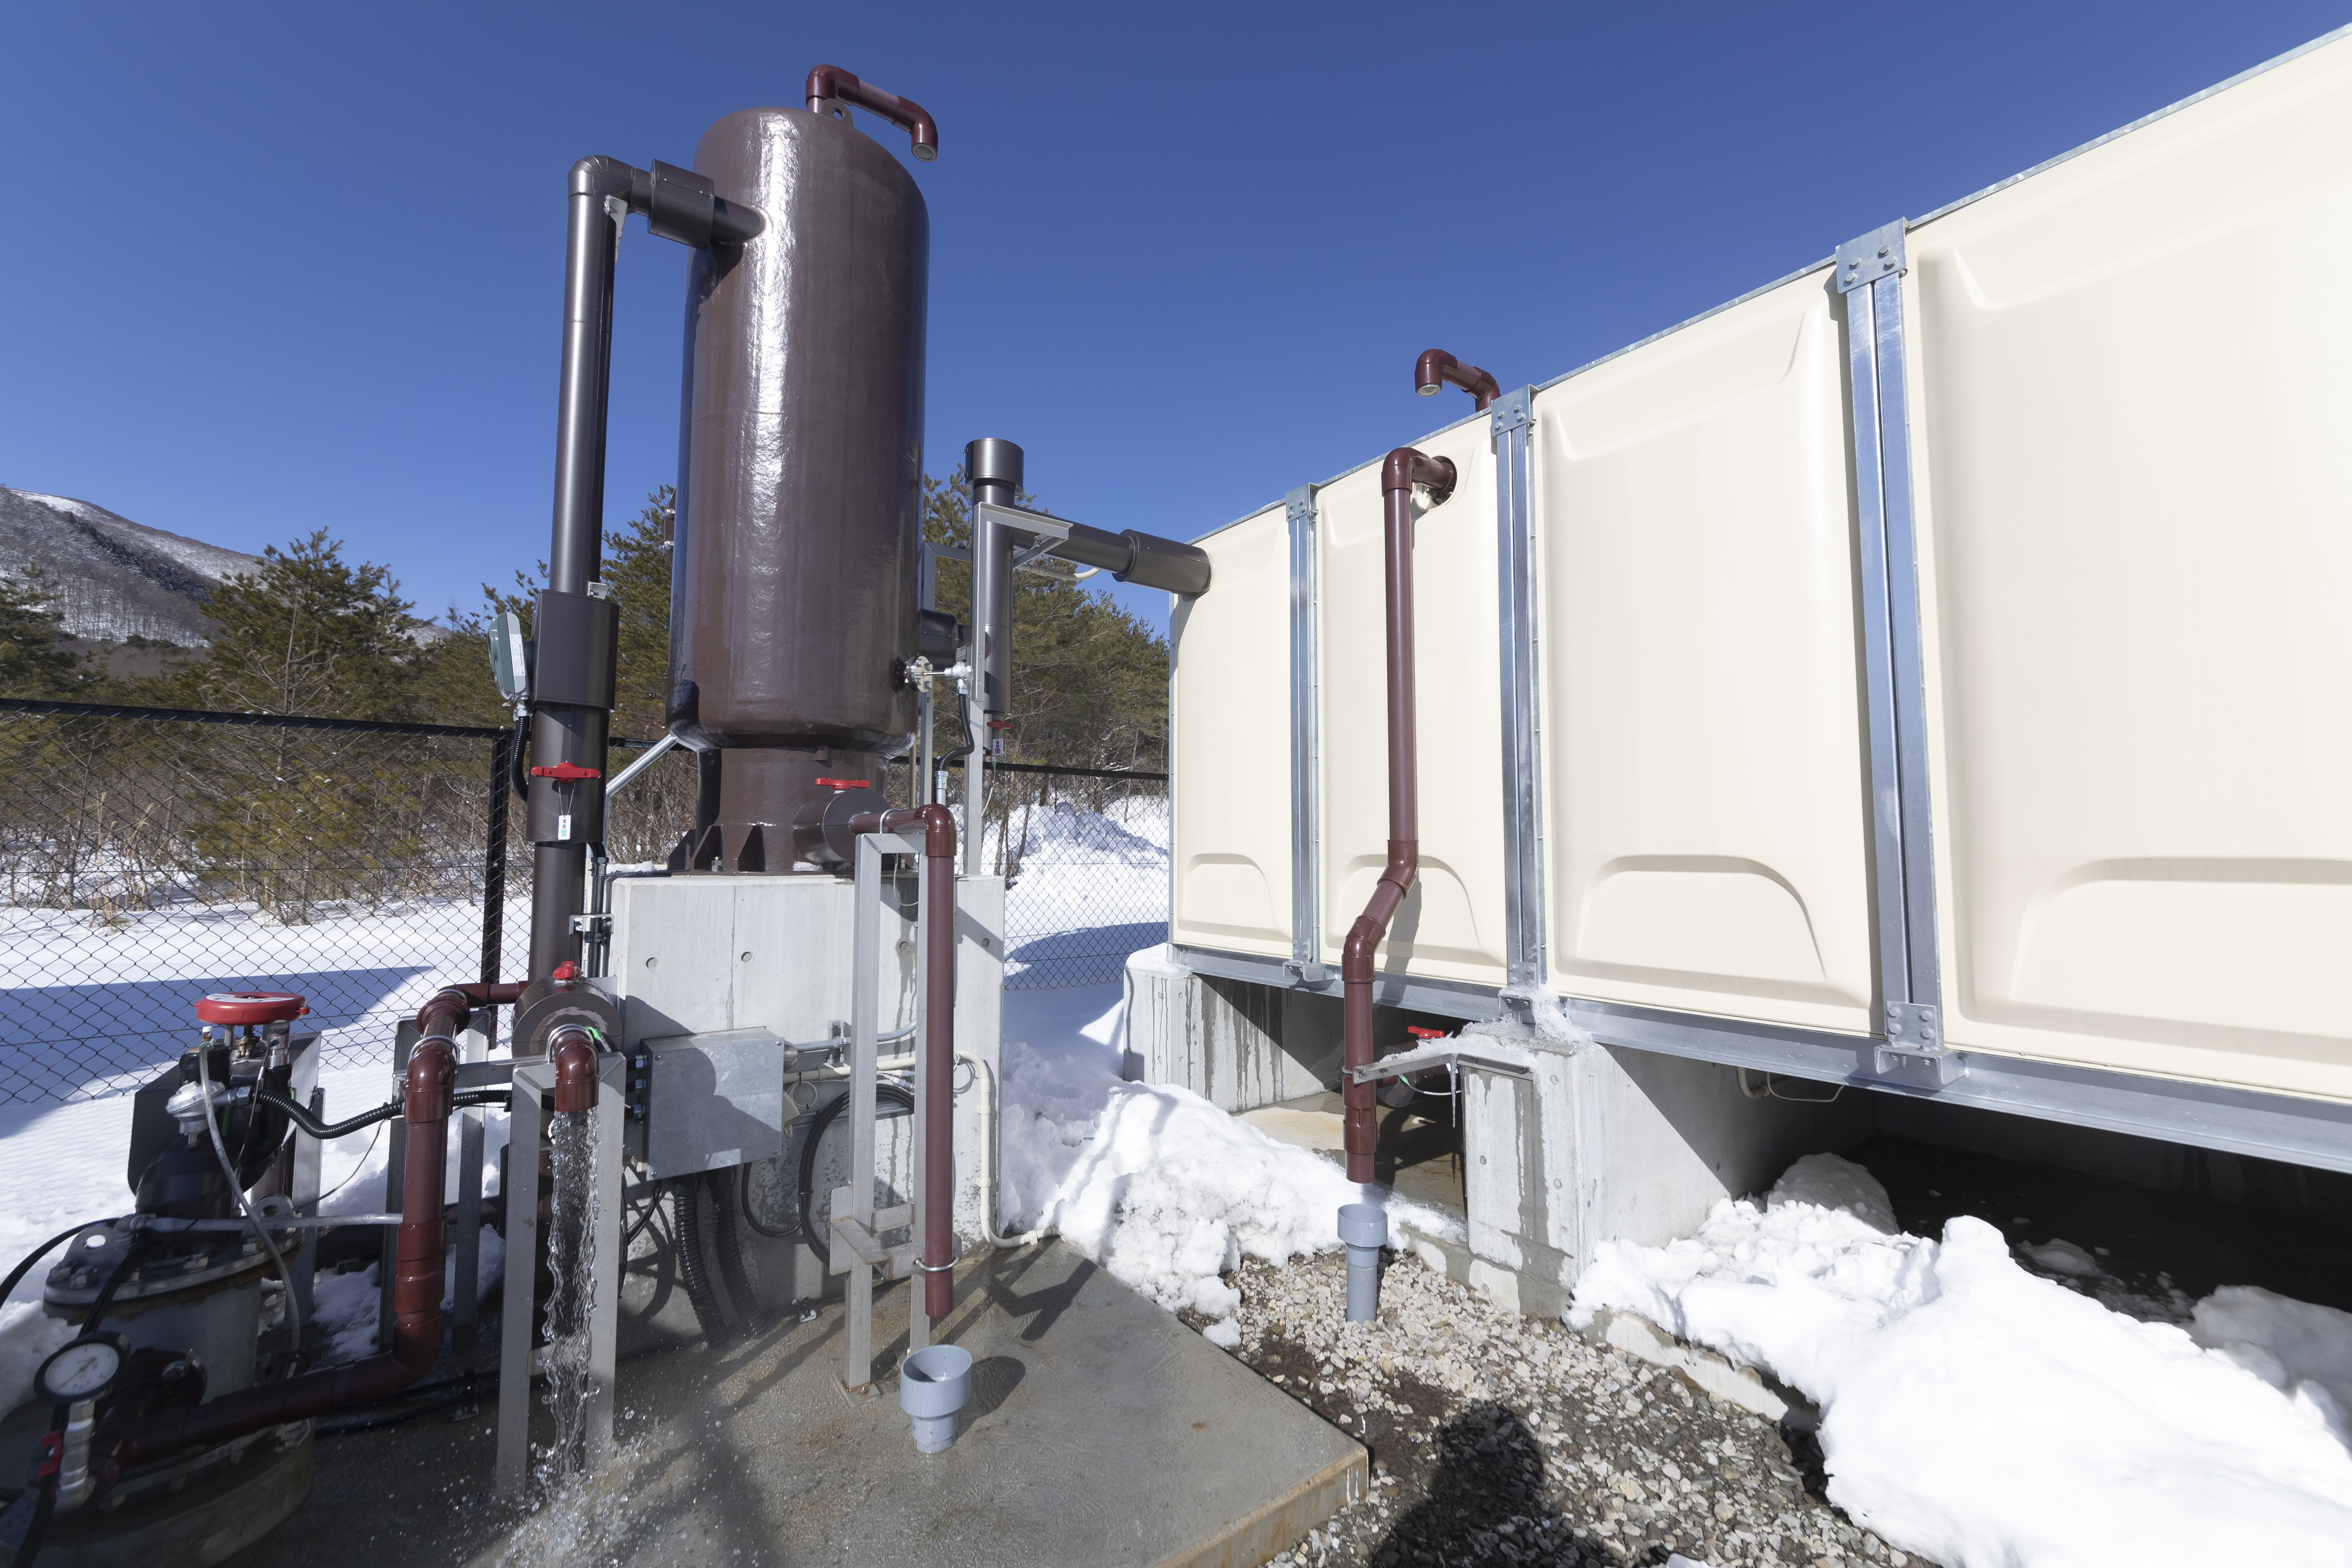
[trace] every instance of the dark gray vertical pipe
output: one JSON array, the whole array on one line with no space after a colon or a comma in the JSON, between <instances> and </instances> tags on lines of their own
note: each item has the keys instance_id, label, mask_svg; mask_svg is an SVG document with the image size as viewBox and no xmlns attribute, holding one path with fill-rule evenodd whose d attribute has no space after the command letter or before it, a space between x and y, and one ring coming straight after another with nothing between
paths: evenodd
<instances>
[{"instance_id":1,"label":"dark gray vertical pipe","mask_svg":"<svg viewBox=\"0 0 2352 1568\"><path fill-rule=\"evenodd\" d=\"M549 588L553 592L583 595L599 572L611 325L618 229L604 198L629 191L629 169L616 161L590 156L571 170L555 476ZM582 907L586 835L542 838L551 821L585 825L602 812L576 809L583 793L601 797L602 780L569 786L534 775L528 818L534 828L533 897L529 977L542 978L575 953L572 918ZM530 754L535 768L569 761L602 771L605 766L609 710L550 703L533 711ZM563 674L593 657L611 658L612 650L562 645L541 628L536 660L541 685L609 686L610 681L582 671L562 682Z\"/></svg>"},{"instance_id":2,"label":"dark gray vertical pipe","mask_svg":"<svg viewBox=\"0 0 2352 1568\"><path fill-rule=\"evenodd\" d=\"M982 438L968 443L964 461L974 501L972 580L974 643L980 653L983 710L993 716L1010 710L1011 592L1011 538L1003 527L980 522L977 507L982 503L1015 507L1024 478L1024 452L1016 444L995 438Z\"/></svg>"}]
</instances>

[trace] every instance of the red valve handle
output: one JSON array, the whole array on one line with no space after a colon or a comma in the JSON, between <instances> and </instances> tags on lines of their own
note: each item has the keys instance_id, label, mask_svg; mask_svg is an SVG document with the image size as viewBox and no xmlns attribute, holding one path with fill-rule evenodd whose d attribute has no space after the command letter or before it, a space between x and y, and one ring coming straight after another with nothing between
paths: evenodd
<instances>
[{"instance_id":1,"label":"red valve handle","mask_svg":"<svg viewBox=\"0 0 2352 1568\"><path fill-rule=\"evenodd\" d=\"M1446 1038L1448 1031L1439 1029L1427 1028L1419 1026L1407 1026L1407 1033L1417 1038L1427 1040Z\"/></svg>"},{"instance_id":2,"label":"red valve handle","mask_svg":"<svg viewBox=\"0 0 2352 1568\"><path fill-rule=\"evenodd\" d=\"M201 1022L235 1027L292 1020L310 1013L303 997L293 993L271 991L211 993L198 998L194 1009Z\"/></svg>"},{"instance_id":3,"label":"red valve handle","mask_svg":"<svg viewBox=\"0 0 2352 1568\"><path fill-rule=\"evenodd\" d=\"M568 761L562 761L551 767L537 766L530 769L532 777L551 778L563 783L571 783L602 777L600 770L583 767Z\"/></svg>"},{"instance_id":4,"label":"red valve handle","mask_svg":"<svg viewBox=\"0 0 2352 1568\"><path fill-rule=\"evenodd\" d=\"M578 978L580 973L576 961L565 960L558 965L551 973L550 979L559 981L569 981Z\"/></svg>"},{"instance_id":5,"label":"red valve handle","mask_svg":"<svg viewBox=\"0 0 2352 1568\"><path fill-rule=\"evenodd\" d=\"M870 787L868 781L825 778L817 778L814 781L816 785L829 787L838 789L866 789Z\"/></svg>"}]
</instances>

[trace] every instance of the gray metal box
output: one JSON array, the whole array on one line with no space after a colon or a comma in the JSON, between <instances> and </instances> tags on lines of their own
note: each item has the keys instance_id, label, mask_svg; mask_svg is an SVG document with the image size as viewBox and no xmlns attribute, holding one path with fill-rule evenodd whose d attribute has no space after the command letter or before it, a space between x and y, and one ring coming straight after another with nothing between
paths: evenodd
<instances>
[{"instance_id":1,"label":"gray metal box","mask_svg":"<svg viewBox=\"0 0 2352 1568\"><path fill-rule=\"evenodd\" d=\"M782 1151L785 1123L799 1109L787 1101L783 1077L794 1051L774 1033L762 1028L650 1039L640 1043L647 1054L644 1160L652 1176L661 1178L734 1166L775 1156Z\"/></svg>"}]
</instances>

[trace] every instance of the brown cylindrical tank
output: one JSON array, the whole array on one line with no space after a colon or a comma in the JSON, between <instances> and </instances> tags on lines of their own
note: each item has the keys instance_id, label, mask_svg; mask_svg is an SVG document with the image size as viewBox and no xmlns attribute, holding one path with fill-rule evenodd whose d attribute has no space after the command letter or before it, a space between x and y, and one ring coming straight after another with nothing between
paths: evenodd
<instances>
[{"instance_id":1,"label":"brown cylindrical tank","mask_svg":"<svg viewBox=\"0 0 2352 1568\"><path fill-rule=\"evenodd\" d=\"M845 121L796 108L761 108L725 117L703 136L693 163L724 198L757 208L768 221L754 240L698 253L688 282L687 367L674 571L671 731L695 748L720 751L717 820L697 840L719 851L712 869L788 871L791 827L808 800L832 792L814 780L902 748L915 730L915 703L897 667L918 651L916 582L920 520L929 214L918 186L894 153Z\"/></svg>"}]
</instances>

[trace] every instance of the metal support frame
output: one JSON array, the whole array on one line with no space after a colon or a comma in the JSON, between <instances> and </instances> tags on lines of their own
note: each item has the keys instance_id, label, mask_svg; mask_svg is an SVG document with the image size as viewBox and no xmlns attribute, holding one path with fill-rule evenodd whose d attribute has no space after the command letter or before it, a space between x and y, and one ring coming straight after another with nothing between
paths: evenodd
<instances>
[{"instance_id":1,"label":"metal support frame","mask_svg":"<svg viewBox=\"0 0 2352 1568\"><path fill-rule=\"evenodd\" d=\"M1507 392L1489 409L1495 461L1497 539L1505 885L1505 930L1507 980L1514 987L1538 987L1546 980L1545 899L1535 561L1531 494L1532 386Z\"/></svg>"},{"instance_id":2,"label":"metal support frame","mask_svg":"<svg viewBox=\"0 0 2352 1568\"><path fill-rule=\"evenodd\" d=\"M875 1202L877 1055L881 969L880 916L882 857L886 853L922 854L925 846L921 833L878 832L858 835L854 862L852 1008L848 1111L851 1135L850 1184L833 1192L830 1215L831 1272L845 1273L844 1367L838 1386L854 1404L876 1398L873 1375L873 1297L877 1266L892 1280L911 1275L920 1249L924 1151L926 1052L917 1051L914 1201L877 1210ZM919 1291L909 1291L909 1351L926 1346L929 1324ZM886 1248L878 1238L887 1230L913 1227L909 1241ZM940 913L932 910L926 876L919 908L920 930ZM916 1036L919 1040L928 988L919 986Z\"/></svg>"},{"instance_id":3,"label":"metal support frame","mask_svg":"<svg viewBox=\"0 0 2352 1568\"><path fill-rule=\"evenodd\" d=\"M1292 956L1288 966L1295 978L1315 985L1326 977L1319 953L1319 859L1318 701L1317 622L1316 486L1304 486L1291 491L1286 500L1290 568L1290 751L1292 844Z\"/></svg>"},{"instance_id":4,"label":"metal support frame","mask_svg":"<svg viewBox=\"0 0 2352 1568\"><path fill-rule=\"evenodd\" d=\"M1570 998L1560 998L1570 1019L1600 1043L2016 1114L2352 1174L2352 1104L1979 1051L1952 1051L1948 1078L1945 1061L1903 1055L1887 1063L1885 1039ZM1507 1009L1495 988L1383 973L1376 978L1377 1004L1478 1022L1502 1019ZM1340 983L1298 984L1280 959L1178 945L1174 956L1196 973L1339 998ZM1374 1063L1375 1075L1392 1075L1408 1058L1399 1055Z\"/></svg>"},{"instance_id":5,"label":"metal support frame","mask_svg":"<svg viewBox=\"0 0 2352 1568\"><path fill-rule=\"evenodd\" d=\"M477 1106L457 1109L457 1173L452 1239L455 1250L450 1321L455 1346L470 1350L476 1340L479 1290L479 1241L481 1220L485 1112ZM460 1062L478 1062L487 1059L490 1044L487 1020L478 1012L457 1043Z\"/></svg>"},{"instance_id":6,"label":"metal support frame","mask_svg":"<svg viewBox=\"0 0 2352 1568\"><path fill-rule=\"evenodd\" d=\"M502 1289L496 1490L506 1496L519 1495L529 1478L531 1385L541 1346L541 1315L534 1303L536 1269L543 1248L536 1199L540 1152L547 1135L544 1101L554 1092L555 1068L543 1058L525 1058L512 1065L505 1266ZM596 1105L596 1227L586 1254L593 1260L587 1330L590 1336L590 1385L585 1410L585 1463L592 1473L608 1462L614 1448L614 1388L620 1285L627 1265L621 1249L627 1054L602 1051L598 1055L599 1090Z\"/></svg>"},{"instance_id":7,"label":"metal support frame","mask_svg":"<svg viewBox=\"0 0 2352 1568\"><path fill-rule=\"evenodd\" d=\"M1906 267L1905 221L1900 219L1838 248L1833 277L1845 306L1864 636L1864 702L1872 798L1872 853L1881 1071L1924 1067L1948 1082L1962 1067L1942 1030L1920 611L1908 443L1902 279Z\"/></svg>"}]
</instances>

